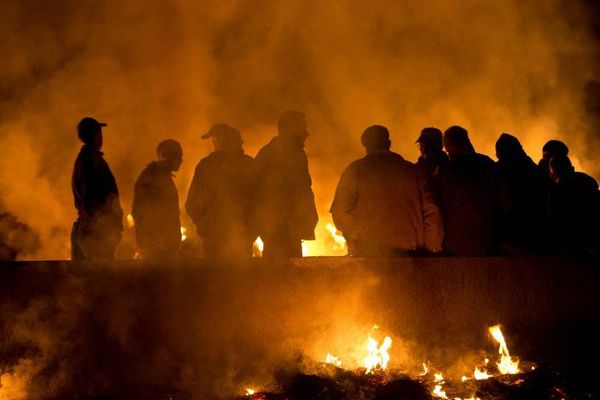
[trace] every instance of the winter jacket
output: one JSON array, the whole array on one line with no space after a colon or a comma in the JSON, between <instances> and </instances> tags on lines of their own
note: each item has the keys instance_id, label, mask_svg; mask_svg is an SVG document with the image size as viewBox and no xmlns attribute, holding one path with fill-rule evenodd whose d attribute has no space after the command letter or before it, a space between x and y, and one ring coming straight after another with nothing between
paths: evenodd
<instances>
[{"instance_id":1,"label":"winter jacket","mask_svg":"<svg viewBox=\"0 0 600 400\"><path fill-rule=\"evenodd\" d=\"M335 224L349 242L349 250L352 255L359 256L377 253L377 249L396 249L402 251L411 251L421 249L440 251L443 233L439 211L429 195L424 192L419 172L415 166L397 154L389 151L370 153L349 165L343 173L337 187L334 200L330 210Z\"/></svg>"}]
</instances>

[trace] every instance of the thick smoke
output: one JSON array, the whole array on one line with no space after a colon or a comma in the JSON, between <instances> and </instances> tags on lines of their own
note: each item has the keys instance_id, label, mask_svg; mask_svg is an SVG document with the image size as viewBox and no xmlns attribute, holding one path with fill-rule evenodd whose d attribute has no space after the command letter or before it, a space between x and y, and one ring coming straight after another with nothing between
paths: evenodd
<instances>
[{"instance_id":1,"label":"thick smoke","mask_svg":"<svg viewBox=\"0 0 600 400\"><path fill-rule=\"evenodd\" d=\"M15 216L7 212L0 212L0 261L12 261L16 260L18 256L23 254L28 255L33 254L38 250L40 243L38 235L27 225L17 220Z\"/></svg>"},{"instance_id":2,"label":"thick smoke","mask_svg":"<svg viewBox=\"0 0 600 400\"><path fill-rule=\"evenodd\" d=\"M358 136L366 126L377 122L391 128L394 149L413 161L416 157L415 139L421 127L461 124L471 131L476 148L493 156L493 142L503 130L518 135L534 159L539 157L541 144L552 137L567 140L577 165L598 177L599 171L589 148L598 143L598 35L592 2L552 0L540 2L496 1L438 1L426 4L410 2L311 1L174 1L153 3L145 1L27 1L0 3L0 39L4 56L0 71L0 144L5 151L0 163L0 194L7 208L41 235L44 247L35 257L56 258L68 256L68 231L75 216L69 186L72 163L79 146L73 127L82 116L91 115L110 124L105 131L105 152L120 185L123 207L129 211L134 178L154 156L154 146L168 136L183 142L185 162L177 178L183 199L196 161L207 154L211 147L198 136L217 120L240 128L251 156L275 133L275 122L280 112L293 107L306 112L311 133L307 146L320 215L325 218L338 175L347 163L362 154Z\"/></svg>"}]
</instances>

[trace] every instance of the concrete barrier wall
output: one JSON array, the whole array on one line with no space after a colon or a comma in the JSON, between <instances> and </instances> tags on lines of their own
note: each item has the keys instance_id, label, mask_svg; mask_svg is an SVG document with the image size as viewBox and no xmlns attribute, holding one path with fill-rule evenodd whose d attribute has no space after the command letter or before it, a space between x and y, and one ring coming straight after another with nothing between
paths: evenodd
<instances>
[{"instance_id":1,"label":"concrete barrier wall","mask_svg":"<svg viewBox=\"0 0 600 400\"><path fill-rule=\"evenodd\" d=\"M299 355L317 359L327 348L344 355L375 324L396 339L392 360L406 367L419 359L439 357L438 363L445 364L467 351L488 347L485 327L502 322L513 352L527 359L551 363L559 369L598 372L597 361L599 353L596 337L600 337L600 270L594 261L551 258L407 258L380 260L339 257L317 257L270 263L260 259L243 266L212 265L199 260L178 262L171 265L147 265L138 261L120 261L109 264L79 265L68 262L9 263L0 266L1 357L8 366L28 357L38 369L29 379L44 371L48 379L34 387L48 395L49 386L79 393L99 393L118 386L121 394L152 382L159 386L164 382L211 397L232 393L245 381L266 379L276 365Z\"/></svg>"}]
</instances>

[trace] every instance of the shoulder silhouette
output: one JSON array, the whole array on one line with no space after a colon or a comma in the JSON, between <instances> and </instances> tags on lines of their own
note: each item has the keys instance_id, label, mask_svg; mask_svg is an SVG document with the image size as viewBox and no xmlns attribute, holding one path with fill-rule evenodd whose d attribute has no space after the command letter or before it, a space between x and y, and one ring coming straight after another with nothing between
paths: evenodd
<instances>
[{"instance_id":1,"label":"shoulder silhouette","mask_svg":"<svg viewBox=\"0 0 600 400\"><path fill-rule=\"evenodd\" d=\"M318 219L306 153L304 151L304 143L309 134L307 128L305 117L301 112L287 111L281 115L278 125L278 135L260 150L256 157L259 183L257 219L260 235L264 242L264 256L268 258L293 257L302 257L301 240L315 240L314 232Z\"/></svg>"},{"instance_id":2,"label":"shoulder silhouette","mask_svg":"<svg viewBox=\"0 0 600 400\"><path fill-rule=\"evenodd\" d=\"M337 228L341 230L348 243L350 255L361 257L387 257L411 255L422 249L433 251L441 251L442 231L441 221L437 207L425 194L417 168L398 154L390 151L390 142L388 129L382 126L377 125L366 128L361 137L361 142L366 151L366 156L350 164L343 173L338 184L331 209L332 217Z\"/></svg>"},{"instance_id":3,"label":"shoulder silhouette","mask_svg":"<svg viewBox=\"0 0 600 400\"><path fill-rule=\"evenodd\" d=\"M173 179L173 173L179 170L182 163L183 152L180 143L171 139L167 139L160 142L156 150L158 159L150 163L141 173L135 183L132 207L132 215L135 221L136 243L138 252L143 259L154 259L169 260L175 256L181 242L181 232L179 202L179 195Z\"/></svg>"},{"instance_id":4,"label":"shoulder silhouette","mask_svg":"<svg viewBox=\"0 0 600 400\"><path fill-rule=\"evenodd\" d=\"M122 211L119 201L119 193L115 179L101 151L103 143L102 129L106 124L98 122L95 118L86 117L81 120L77 126L78 136L83 145L75 162L72 179L72 187L75 206L79 215L73 226L71 237L72 253L72 259L96 259L113 258L116 247L120 241L122 228Z\"/></svg>"},{"instance_id":5,"label":"shoulder silhouette","mask_svg":"<svg viewBox=\"0 0 600 400\"><path fill-rule=\"evenodd\" d=\"M205 256L211 258L230 259L232 260L252 257L252 245L257 236L255 217L257 178L255 163L251 157L243 153L240 131L225 124L215 124L201 138L213 140L214 151L198 163L186 200L186 210L196 226L198 235L202 239Z\"/></svg>"}]
</instances>

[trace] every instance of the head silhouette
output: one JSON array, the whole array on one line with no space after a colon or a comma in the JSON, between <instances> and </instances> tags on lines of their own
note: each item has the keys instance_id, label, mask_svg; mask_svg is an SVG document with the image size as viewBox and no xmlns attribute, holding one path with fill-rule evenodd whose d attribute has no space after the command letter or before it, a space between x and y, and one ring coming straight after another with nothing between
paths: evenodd
<instances>
[{"instance_id":1,"label":"head silhouette","mask_svg":"<svg viewBox=\"0 0 600 400\"><path fill-rule=\"evenodd\" d=\"M386 151L390 149L391 142L389 138L389 132L387 128L383 126L379 125L374 125L369 127L364 130L361 136L361 143L365 148L367 153L375 152L380 151Z\"/></svg>"},{"instance_id":2,"label":"head silhouette","mask_svg":"<svg viewBox=\"0 0 600 400\"><path fill-rule=\"evenodd\" d=\"M551 157L549 161L549 170L551 179L556 183L560 182L566 178L574 172L574 168L568 156L562 154Z\"/></svg>"},{"instance_id":3,"label":"head silhouette","mask_svg":"<svg viewBox=\"0 0 600 400\"><path fill-rule=\"evenodd\" d=\"M304 114L297 111L289 110L282 113L278 122L278 135L283 138L289 139L296 143L303 144L309 135L307 128L306 118Z\"/></svg>"},{"instance_id":4,"label":"head silhouette","mask_svg":"<svg viewBox=\"0 0 600 400\"><path fill-rule=\"evenodd\" d=\"M521 157L525 155L525 153L520 142L516 137L512 135L507 133L502 133L498 139L495 146L496 150L496 154L497 158L501 161L507 161L514 160Z\"/></svg>"},{"instance_id":5,"label":"head silhouette","mask_svg":"<svg viewBox=\"0 0 600 400\"><path fill-rule=\"evenodd\" d=\"M432 127L427 127L422 130L417 142L418 143L421 156L426 159L431 159L436 157L443 149L442 133L439 129Z\"/></svg>"},{"instance_id":6,"label":"head silhouette","mask_svg":"<svg viewBox=\"0 0 600 400\"><path fill-rule=\"evenodd\" d=\"M102 132L102 127L108 126L107 124L99 122L95 119L91 117L85 117L80 120L77 126L78 137L84 144L98 149L102 148L103 143Z\"/></svg>"},{"instance_id":7,"label":"head silhouette","mask_svg":"<svg viewBox=\"0 0 600 400\"><path fill-rule=\"evenodd\" d=\"M469 139L467 130L459 126L450 126L444 133L443 140L445 149L451 159L469 154L474 153L474 149Z\"/></svg>"},{"instance_id":8,"label":"head silhouette","mask_svg":"<svg viewBox=\"0 0 600 400\"><path fill-rule=\"evenodd\" d=\"M243 142L239 130L236 129L224 123L217 123L212 126L206 134L202 135L203 139L211 138L213 145L215 151L234 152L241 151Z\"/></svg>"},{"instance_id":9,"label":"head silhouette","mask_svg":"<svg viewBox=\"0 0 600 400\"><path fill-rule=\"evenodd\" d=\"M559 156L568 156L569 149L565 143L561 141L557 140L550 140L542 147L542 159L548 162L552 157Z\"/></svg>"},{"instance_id":10,"label":"head silhouette","mask_svg":"<svg viewBox=\"0 0 600 400\"><path fill-rule=\"evenodd\" d=\"M168 168L169 171L178 171L183 161L183 153L181 145L178 141L171 139L167 139L160 142L157 147L157 156L160 161L163 161Z\"/></svg>"}]
</instances>

